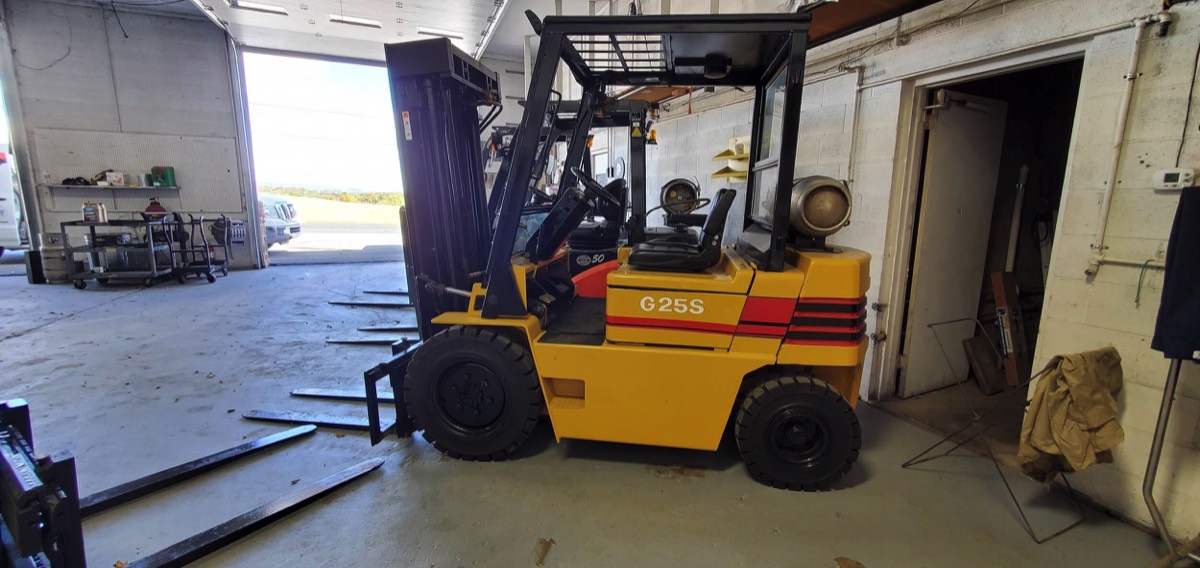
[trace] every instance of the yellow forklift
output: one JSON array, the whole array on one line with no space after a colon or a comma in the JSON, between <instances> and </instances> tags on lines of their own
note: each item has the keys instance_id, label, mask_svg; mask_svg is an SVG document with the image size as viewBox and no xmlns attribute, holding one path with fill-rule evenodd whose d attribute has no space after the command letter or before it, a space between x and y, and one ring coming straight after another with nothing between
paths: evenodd
<instances>
[{"instance_id":1,"label":"yellow forklift","mask_svg":"<svg viewBox=\"0 0 1200 568\"><path fill-rule=\"evenodd\" d=\"M794 490L829 489L857 460L862 434L854 411L866 348L865 315L869 254L826 244L825 238L850 222L851 199L844 185L829 179L792 179L797 145L807 143L799 125L809 14L548 17L543 21L527 14L540 39L523 115L510 153L489 199L485 196L479 148L479 110L502 100L494 73L441 38L386 46L404 183L403 229L408 283L422 338L365 374L373 444L392 426L400 436L417 431L445 455L468 460L502 460L513 454L547 413L556 437L715 451L731 419L737 446L752 477L766 484ZM624 209L623 200L579 169L592 119L614 102L609 93L622 86L734 86L754 90L748 181L744 190L722 189L714 195L696 241L655 237L634 214L616 260L572 278L568 266L568 238L592 208ZM570 174L549 206L530 197L541 172L533 171L561 97L551 87L561 64L583 88L566 159ZM381 424L377 381L390 378L397 417L394 425ZM736 243L723 240L728 224L738 224Z\"/></svg>"}]
</instances>

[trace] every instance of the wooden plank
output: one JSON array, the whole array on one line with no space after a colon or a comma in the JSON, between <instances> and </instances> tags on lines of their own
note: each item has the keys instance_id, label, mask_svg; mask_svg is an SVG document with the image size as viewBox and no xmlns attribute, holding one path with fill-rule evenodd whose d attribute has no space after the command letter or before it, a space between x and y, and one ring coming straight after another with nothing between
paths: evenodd
<instances>
[{"instance_id":1,"label":"wooden plank","mask_svg":"<svg viewBox=\"0 0 1200 568\"><path fill-rule=\"evenodd\" d=\"M1014 274L1010 272L996 272L991 274L991 281L995 302L998 322L1000 326L1002 338L1002 346L1005 352L1004 363L1005 376L1008 385L1014 387L1028 380L1030 376L1030 363L1025 333L1017 293Z\"/></svg>"}]
</instances>

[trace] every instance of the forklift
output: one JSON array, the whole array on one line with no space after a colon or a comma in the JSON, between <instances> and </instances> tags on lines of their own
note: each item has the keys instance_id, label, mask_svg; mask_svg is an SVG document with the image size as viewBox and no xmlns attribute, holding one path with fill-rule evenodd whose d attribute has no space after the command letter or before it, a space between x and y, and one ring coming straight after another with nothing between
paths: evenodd
<instances>
[{"instance_id":1,"label":"forklift","mask_svg":"<svg viewBox=\"0 0 1200 568\"><path fill-rule=\"evenodd\" d=\"M556 437L715 451L731 421L736 445L752 478L774 487L810 491L830 489L858 458L862 433L854 411L866 351L865 322L870 256L862 251L828 245L825 239L850 222L851 202L847 189L794 179L809 14L684 15L538 18L526 13L540 39L521 122L489 201L483 187L478 108L501 100L495 73L441 38L386 46L406 200L402 225L408 286L416 311L420 342L394 348L393 358L364 373L372 443L380 442L390 428L402 436L417 431L445 455L466 460L504 460L518 450L545 414ZM695 243L631 230L609 267L583 282L570 276L568 239L593 208L615 210L623 200L578 168L595 111L610 103L614 86L737 86L754 91L748 180L744 191L723 188L713 196ZM570 171L548 211L530 196L538 160L549 142L543 131L558 113L553 82L561 64L582 87L566 161ZM382 424L377 382L389 378L396 414L395 424ZM742 229L735 243L722 242L730 221ZM728 219L736 200L745 214Z\"/></svg>"}]
</instances>

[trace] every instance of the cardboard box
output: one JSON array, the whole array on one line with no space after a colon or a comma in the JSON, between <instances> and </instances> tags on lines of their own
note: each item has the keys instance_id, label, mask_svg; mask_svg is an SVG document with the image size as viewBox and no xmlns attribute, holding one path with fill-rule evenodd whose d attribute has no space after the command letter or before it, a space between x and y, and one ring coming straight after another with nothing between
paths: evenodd
<instances>
[{"instance_id":1,"label":"cardboard box","mask_svg":"<svg viewBox=\"0 0 1200 568\"><path fill-rule=\"evenodd\" d=\"M110 171L105 173L105 180L109 185L118 186L124 186L128 185L127 180L127 175L123 172Z\"/></svg>"}]
</instances>

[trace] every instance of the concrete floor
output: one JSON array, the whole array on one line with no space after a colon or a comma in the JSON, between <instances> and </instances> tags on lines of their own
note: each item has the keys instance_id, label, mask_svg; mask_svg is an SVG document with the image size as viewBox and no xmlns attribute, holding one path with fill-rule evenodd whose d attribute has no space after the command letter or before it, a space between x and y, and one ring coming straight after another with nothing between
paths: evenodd
<instances>
[{"instance_id":1,"label":"concrete floor","mask_svg":"<svg viewBox=\"0 0 1200 568\"><path fill-rule=\"evenodd\" d=\"M18 250L16 251L6 250L0 256L0 277L11 276L24 276L26 272L25 267L25 251Z\"/></svg>"},{"instance_id":2,"label":"concrete floor","mask_svg":"<svg viewBox=\"0 0 1200 568\"><path fill-rule=\"evenodd\" d=\"M535 566L544 550L544 566L851 566L884 567L1145 566L1160 554L1154 537L1092 509L1086 524L1044 545L1035 545L1024 533L989 461L967 457L938 460L917 470L901 470L899 464L935 440L935 436L862 403L863 456L838 490L816 494L773 490L750 481L730 443L713 453L582 442L555 444L548 424L541 425L521 458L507 463L471 463L445 459L422 440L391 440L372 448L364 435L327 431L86 521L89 565L106 566L146 555L291 490L367 458L385 457L383 469L195 565L200 566ZM396 312L328 306L325 301L353 296L356 289L400 286L398 264L294 266L236 273L213 284L164 285L149 289L26 285L24 278L0 278L0 398L28 398L33 411L36 446L42 451L69 449L76 457L84 495L284 428L245 421L239 413L254 408L320 410L349 415L360 412L358 405L289 399L291 387L359 385L362 371L385 357L386 349L324 345L324 338L354 335L354 326L396 321ZM1043 532L1067 519L1061 497L1020 478L1016 486L1036 526Z\"/></svg>"},{"instance_id":3,"label":"concrete floor","mask_svg":"<svg viewBox=\"0 0 1200 568\"><path fill-rule=\"evenodd\" d=\"M380 262L393 262L402 261L403 257L401 233L398 224L326 224L304 223L300 234L288 242L274 245L268 250L269 262L273 265L317 264Z\"/></svg>"},{"instance_id":4,"label":"concrete floor","mask_svg":"<svg viewBox=\"0 0 1200 568\"><path fill-rule=\"evenodd\" d=\"M895 416L932 432L950 434L972 425L977 411L983 418L981 423L992 426L988 429L977 425L964 432L964 436L954 438L959 440L978 432L982 432L971 444L975 451L984 452L989 447L1000 462L1019 469L1017 456L1026 400L1022 393L1014 393L1011 389L992 395L984 395L972 380L961 385L955 385L902 400L896 399L879 402L878 407Z\"/></svg>"}]
</instances>

